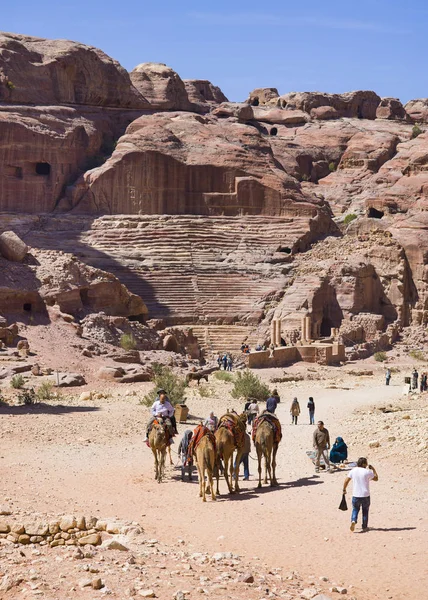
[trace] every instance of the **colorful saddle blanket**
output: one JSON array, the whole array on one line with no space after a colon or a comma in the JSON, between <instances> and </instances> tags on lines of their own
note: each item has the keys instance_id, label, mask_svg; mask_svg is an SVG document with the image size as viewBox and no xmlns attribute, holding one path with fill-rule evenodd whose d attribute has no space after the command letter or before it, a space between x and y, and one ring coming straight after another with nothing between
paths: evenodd
<instances>
[{"instance_id":1,"label":"colorful saddle blanket","mask_svg":"<svg viewBox=\"0 0 428 600\"><path fill-rule=\"evenodd\" d=\"M220 419L218 428L225 427L233 434L235 446L238 448L242 448L245 444L245 434L246 426L244 421L239 415L232 413L227 413L220 418Z\"/></svg>"},{"instance_id":2,"label":"colorful saddle blanket","mask_svg":"<svg viewBox=\"0 0 428 600\"><path fill-rule=\"evenodd\" d=\"M257 429L260 424L264 422L267 422L274 432L274 439L275 443L279 443L282 438L282 434L281 425L277 417L271 413L264 412L253 422L252 435L252 439L254 443Z\"/></svg>"},{"instance_id":3,"label":"colorful saddle blanket","mask_svg":"<svg viewBox=\"0 0 428 600\"><path fill-rule=\"evenodd\" d=\"M187 463L192 461L193 455L196 449L203 437L208 436L214 447L214 451L216 452L216 442L215 437L212 431L203 425L201 424L196 427L194 431L188 447L187 459L186 460Z\"/></svg>"}]
</instances>

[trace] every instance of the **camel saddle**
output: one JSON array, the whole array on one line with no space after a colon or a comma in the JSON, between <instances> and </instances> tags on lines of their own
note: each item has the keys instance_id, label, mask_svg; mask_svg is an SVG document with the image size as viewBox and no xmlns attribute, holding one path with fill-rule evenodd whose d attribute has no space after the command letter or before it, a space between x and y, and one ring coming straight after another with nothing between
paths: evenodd
<instances>
[{"instance_id":1,"label":"camel saddle","mask_svg":"<svg viewBox=\"0 0 428 600\"><path fill-rule=\"evenodd\" d=\"M218 428L225 427L233 434L235 446L240 449L245 445L245 436L246 426L244 421L235 413L227 413L220 418Z\"/></svg>"},{"instance_id":2,"label":"camel saddle","mask_svg":"<svg viewBox=\"0 0 428 600\"><path fill-rule=\"evenodd\" d=\"M188 447L188 451L186 461L186 463L190 462L196 449L203 437L208 436L214 447L214 451L216 452L216 442L215 437L212 431L203 425L201 424L196 427L194 431Z\"/></svg>"},{"instance_id":3,"label":"camel saddle","mask_svg":"<svg viewBox=\"0 0 428 600\"><path fill-rule=\"evenodd\" d=\"M281 425L279 420L274 414L267 412L263 412L259 417L255 419L253 423L252 433L252 437L253 443L255 440L256 432L259 425L264 422L267 422L274 432L274 439L275 443L279 443L282 438L282 434Z\"/></svg>"}]
</instances>

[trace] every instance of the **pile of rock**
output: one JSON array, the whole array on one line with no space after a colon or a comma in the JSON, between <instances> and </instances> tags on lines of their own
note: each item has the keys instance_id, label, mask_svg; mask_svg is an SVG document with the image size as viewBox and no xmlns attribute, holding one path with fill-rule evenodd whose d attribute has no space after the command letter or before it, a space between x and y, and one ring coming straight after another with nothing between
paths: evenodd
<instances>
[{"instance_id":1,"label":"pile of rock","mask_svg":"<svg viewBox=\"0 0 428 600\"><path fill-rule=\"evenodd\" d=\"M0 517L0 538L15 544L34 544L47 545L51 547L64 546L97 546L103 544L103 546L112 549L127 550L124 541L124 536L132 530L135 533L141 533L141 528L127 524L102 520L92 517L66 515L60 518L42 522L35 522L27 523L15 521Z\"/></svg>"}]
</instances>

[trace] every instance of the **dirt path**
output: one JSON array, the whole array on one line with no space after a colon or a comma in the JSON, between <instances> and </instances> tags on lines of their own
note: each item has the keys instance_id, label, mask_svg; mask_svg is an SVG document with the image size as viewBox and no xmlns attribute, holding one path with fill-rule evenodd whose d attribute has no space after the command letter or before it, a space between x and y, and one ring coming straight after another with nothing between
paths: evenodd
<instances>
[{"instance_id":1,"label":"dirt path","mask_svg":"<svg viewBox=\"0 0 428 600\"><path fill-rule=\"evenodd\" d=\"M289 399L279 404L278 413L284 428L284 437L278 455L279 488L256 490L256 462L250 461L251 481L242 483L242 494L232 498L223 494L216 503L200 503L196 478L192 484L179 482L179 470L169 468L166 482L160 485L154 483L151 452L140 441L148 412L131 397L127 400L103 402L99 407L67 405L61 410L23 414L17 409L0 409L2 444L0 464L2 497L14 508L39 512L62 513L72 512L116 517L143 522L147 534L169 543L180 538L203 551L232 551L251 559L256 556L268 565L329 578L332 583L343 585L359 599L412 599L427 588L426 564L422 550L427 542L426 479L409 469L402 459L378 463L376 459L377 450L368 450L366 442L350 448L350 459L366 454L379 471L380 481L372 484L371 530L365 534L349 532L350 513L338 512L344 473L316 474L304 451L311 448L313 426L308 426L305 408L298 426L289 425ZM299 384L298 395L303 409L309 394L316 400L316 419L323 419L333 438L340 435L346 439L346 427L340 425L355 407L397 399L401 396L402 387L353 383L354 389L325 389L322 382ZM188 402L192 413L204 418L208 406L214 405L219 415L230 403L230 399L213 401L205 398Z\"/></svg>"}]
</instances>

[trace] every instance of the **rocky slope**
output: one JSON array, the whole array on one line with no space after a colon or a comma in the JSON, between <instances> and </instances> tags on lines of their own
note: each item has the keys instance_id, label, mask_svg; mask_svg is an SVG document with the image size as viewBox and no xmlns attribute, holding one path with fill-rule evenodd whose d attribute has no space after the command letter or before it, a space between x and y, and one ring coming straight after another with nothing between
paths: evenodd
<instances>
[{"instance_id":1,"label":"rocky slope","mask_svg":"<svg viewBox=\"0 0 428 600\"><path fill-rule=\"evenodd\" d=\"M33 247L57 251L64 242L69 252L78 254L86 262L113 272L148 304L150 317L166 319L171 323L263 323L266 338L269 322L274 315L286 321L292 332L303 314L312 315L316 334L326 335L338 325L349 339L369 342L374 331L387 334L388 344L400 328L428 322L427 260L428 135L425 131L427 99L415 99L404 106L395 98L381 98L372 90L337 94L297 92L282 94L275 88L257 88L244 103L229 103L220 89L205 80L183 80L171 67L158 63L140 63L129 75L119 64L99 50L74 42L42 39L3 33L0 39L0 168L0 210L17 213L4 218L4 230L10 221ZM26 218L25 213L45 213L69 212L69 220L55 222ZM186 215L166 219L163 215Z\"/></svg>"}]
</instances>

